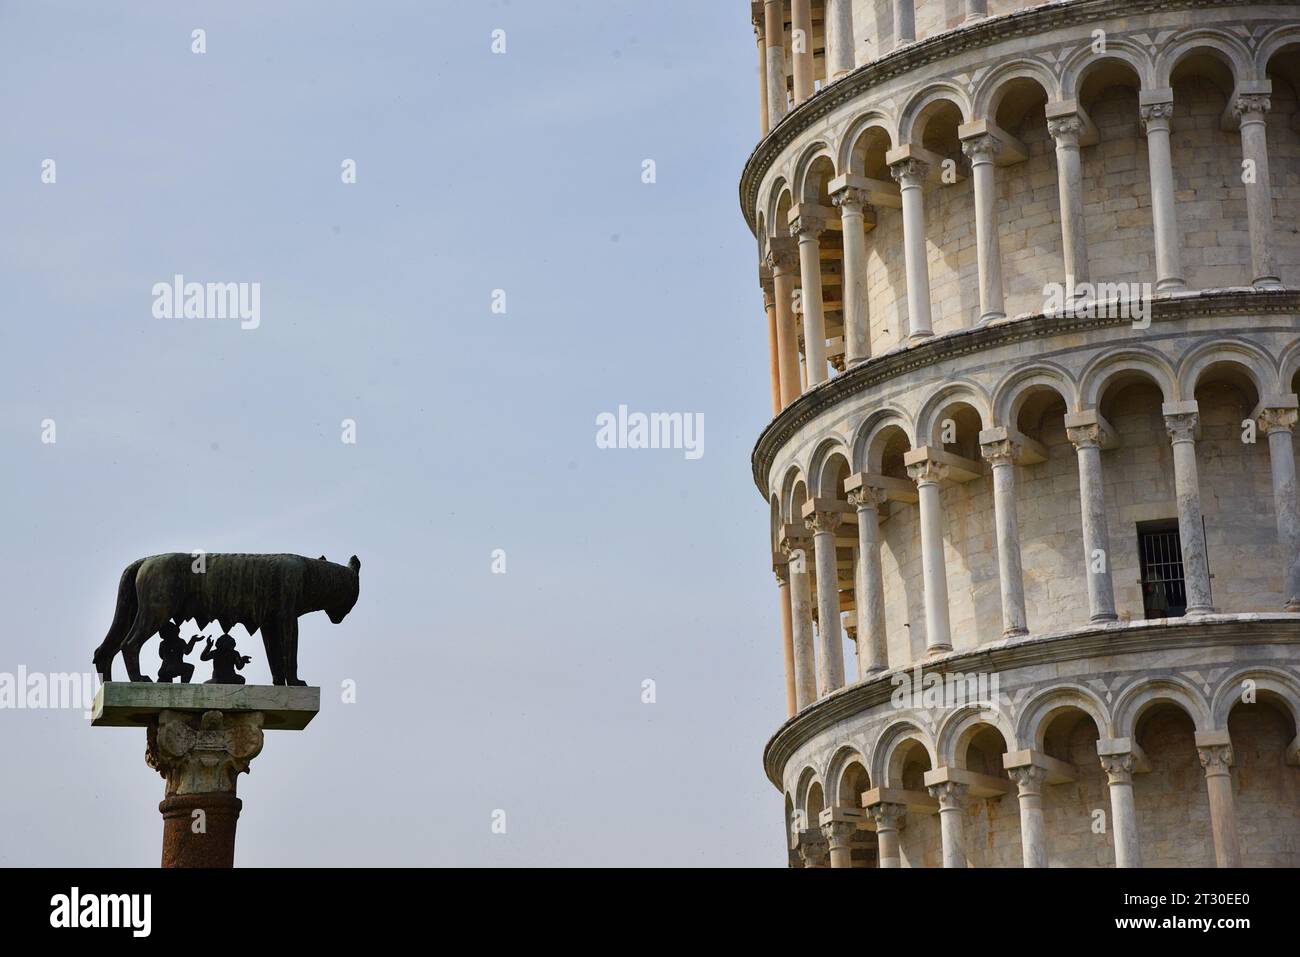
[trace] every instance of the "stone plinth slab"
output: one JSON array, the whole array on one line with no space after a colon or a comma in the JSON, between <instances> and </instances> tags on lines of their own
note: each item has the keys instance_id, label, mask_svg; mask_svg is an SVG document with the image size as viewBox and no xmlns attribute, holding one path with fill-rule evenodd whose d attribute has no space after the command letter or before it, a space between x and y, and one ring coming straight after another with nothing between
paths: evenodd
<instances>
[{"instance_id":1,"label":"stone plinth slab","mask_svg":"<svg viewBox=\"0 0 1300 957\"><path fill-rule=\"evenodd\" d=\"M120 727L148 727L162 711L199 712L217 711L232 714L260 711L264 716L263 727L267 730L302 730L320 710L320 687L126 682L108 682L102 685L94 701L91 724L95 726Z\"/></svg>"}]
</instances>

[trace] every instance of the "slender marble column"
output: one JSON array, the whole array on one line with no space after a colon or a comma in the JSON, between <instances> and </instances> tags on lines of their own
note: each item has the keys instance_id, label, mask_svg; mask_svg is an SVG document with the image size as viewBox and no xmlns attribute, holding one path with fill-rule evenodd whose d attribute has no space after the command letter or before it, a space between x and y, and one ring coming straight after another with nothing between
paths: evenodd
<instances>
[{"instance_id":1,"label":"slender marble column","mask_svg":"<svg viewBox=\"0 0 1300 957\"><path fill-rule=\"evenodd\" d=\"M811 0L791 0L792 14L792 52L794 83L794 102L796 106L811 97L814 91L814 45L811 8Z\"/></svg>"},{"instance_id":2,"label":"slender marble column","mask_svg":"<svg viewBox=\"0 0 1300 957\"><path fill-rule=\"evenodd\" d=\"M825 221L817 217L801 215L791 223L791 234L797 238L801 277L801 295L808 387L811 388L827 380L826 341L822 289L819 238L825 226Z\"/></svg>"},{"instance_id":3,"label":"slender marble column","mask_svg":"<svg viewBox=\"0 0 1300 957\"><path fill-rule=\"evenodd\" d=\"M780 366L775 297L775 285L770 271L764 266L760 280L768 329L770 368L770 380L772 413L774 417L781 411L782 406L780 382Z\"/></svg>"},{"instance_id":4,"label":"slender marble column","mask_svg":"<svg viewBox=\"0 0 1300 957\"><path fill-rule=\"evenodd\" d=\"M766 85L768 100L768 127L769 131L777 126L788 112L788 105L784 43L784 23L783 0L764 0L764 30L766 42Z\"/></svg>"},{"instance_id":5,"label":"slender marble column","mask_svg":"<svg viewBox=\"0 0 1300 957\"><path fill-rule=\"evenodd\" d=\"M1002 147L1000 142L993 136L987 133L962 141L963 151L971 161L974 190L980 303L979 324L1005 318L1005 313L996 207L995 160Z\"/></svg>"},{"instance_id":6,"label":"slender marble column","mask_svg":"<svg viewBox=\"0 0 1300 957\"><path fill-rule=\"evenodd\" d=\"M915 41L915 19L914 0L893 0L893 17L895 40L895 49Z\"/></svg>"},{"instance_id":7,"label":"slender marble column","mask_svg":"<svg viewBox=\"0 0 1300 957\"><path fill-rule=\"evenodd\" d=\"M1230 744L1197 747L1199 760L1205 770L1212 830L1215 850L1216 866L1220 868L1235 868L1242 866L1241 851L1238 837L1232 783L1229 769L1233 761L1232 749Z\"/></svg>"},{"instance_id":8,"label":"slender marble column","mask_svg":"<svg viewBox=\"0 0 1300 957\"><path fill-rule=\"evenodd\" d=\"M1108 777L1112 811L1112 829L1116 862L1116 868L1138 868L1142 866L1132 782L1132 775L1137 761L1132 753L1101 755L1101 763Z\"/></svg>"},{"instance_id":9,"label":"slender marble column","mask_svg":"<svg viewBox=\"0 0 1300 957\"><path fill-rule=\"evenodd\" d=\"M793 624L788 576L785 566L780 566L776 576L779 588L782 623L782 640L787 708L787 716L793 716L798 710L796 689Z\"/></svg>"},{"instance_id":10,"label":"slender marble column","mask_svg":"<svg viewBox=\"0 0 1300 957\"><path fill-rule=\"evenodd\" d=\"M767 64L767 46L765 38L765 24L763 16L756 14L752 19L757 45L760 99L759 106L760 129L761 137L766 137L770 130L770 105L768 85L769 78Z\"/></svg>"},{"instance_id":11,"label":"slender marble column","mask_svg":"<svg viewBox=\"0 0 1300 957\"><path fill-rule=\"evenodd\" d=\"M875 223L874 209L868 205L866 191L848 186L835 193L831 200L841 213L844 259L843 305L846 367L851 367L870 357L870 332L867 287L867 253L864 227L868 221Z\"/></svg>"},{"instance_id":12,"label":"slender marble column","mask_svg":"<svg viewBox=\"0 0 1300 957\"><path fill-rule=\"evenodd\" d=\"M851 841L857 829L857 825L848 821L829 821L819 825L829 848L829 862L831 868L852 868Z\"/></svg>"},{"instance_id":13,"label":"slender marble column","mask_svg":"<svg viewBox=\"0 0 1300 957\"><path fill-rule=\"evenodd\" d=\"M1101 427L1096 424L1082 426L1067 428L1067 435L1076 449L1078 462L1085 567L1087 572L1090 618L1092 622L1115 621L1116 616L1109 550L1107 522L1100 458Z\"/></svg>"},{"instance_id":14,"label":"slender marble column","mask_svg":"<svg viewBox=\"0 0 1300 957\"><path fill-rule=\"evenodd\" d=\"M1268 160L1265 116L1272 106L1268 95L1240 95L1234 100L1233 113L1239 119L1243 155L1246 165L1243 171L1247 177L1245 185L1250 236L1253 284L1258 287L1276 287L1281 285L1273 250L1273 205Z\"/></svg>"},{"instance_id":15,"label":"slender marble column","mask_svg":"<svg viewBox=\"0 0 1300 957\"><path fill-rule=\"evenodd\" d=\"M928 460L908 466L909 476L917 483L921 529L921 542L927 653L936 654L952 650L948 595L943 538L943 521L939 483L947 474L947 467Z\"/></svg>"},{"instance_id":16,"label":"slender marble column","mask_svg":"<svg viewBox=\"0 0 1300 957\"><path fill-rule=\"evenodd\" d=\"M838 512L817 511L806 520L806 525L813 534L817 580L817 604L818 608L817 651L818 662L817 683L819 698L844 687L843 641L840 620L837 561L834 534L843 519Z\"/></svg>"},{"instance_id":17,"label":"slender marble column","mask_svg":"<svg viewBox=\"0 0 1300 957\"><path fill-rule=\"evenodd\" d=\"M848 501L857 507L859 546L859 558L855 597L859 658L861 678L888 668L884 592L880 553L878 508L886 503L887 497L883 490L867 486L848 493Z\"/></svg>"},{"instance_id":18,"label":"slender marble column","mask_svg":"<svg viewBox=\"0 0 1300 957\"><path fill-rule=\"evenodd\" d=\"M854 46L855 46L851 0L827 0L826 24L828 59L828 74L831 80L838 79L853 71L856 67Z\"/></svg>"},{"instance_id":19,"label":"slender marble column","mask_svg":"<svg viewBox=\"0 0 1300 957\"><path fill-rule=\"evenodd\" d=\"M966 0L966 16L963 23L970 23L987 17L987 0Z\"/></svg>"},{"instance_id":20,"label":"slender marble column","mask_svg":"<svg viewBox=\"0 0 1300 957\"><path fill-rule=\"evenodd\" d=\"M1200 498L1194 435L1198 419L1193 401L1165 405L1165 424L1172 442L1175 486L1187 604L1186 615L1207 614L1213 612L1209 574L1207 549Z\"/></svg>"},{"instance_id":21,"label":"slender marble column","mask_svg":"<svg viewBox=\"0 0 1300 957\"><path fill-rule=\"evenodd\" d=\"M796 709L801 710L817 700L816 671L812 619L811 595L807 564L810 559L801 543L787 549L791 604L792 632L796 701Z\"/></svg>"},{"instance_id":22,"label":"slender marble column","mask_svg":"<svg viewBox=\"0 0 1300 957\"><path fill-rule=\"evenodd\" d=\"M965 801L968 789L966 785L949 781L945 783L928 787L929 794L939 802L943 867L948 868L965 868L967 864L964 846L964 815Z\"/></svg>"},{"instance_id":23,"label":"slender marble column","mask_svg":"<svg viewBox=\"0 0 1300 957\"><path fill-rule=\"evenodd\" d=\"M913 341L932 336L931 293L925 237L924 189L923 185L929 171L929 164L914 158L908 158L890 165L891 175L900 185L903 219L904 251L909 327L908 340Z\"/></svg>"},{"instance_id":24,"label":"slender marble column","mask_svg":"<svg viewBox=\"0 0 1300 957\"><path fill-rule=\"evenodd\" d=\"M1003 637L1015 637L1028 634L1015 489L1015 464L1021 453L1021 444L1008 439L981 445L983 457L992 464L996 536L1004 630Z\"/></svg>"},{"instance_id":25,"label":"slender marble column","mask_svg":"<svg viewBox=\"0 0 1300 957\"><path fill-rule=\"evenodd\" d=\"M1140 114L1147 136L1157 277L1156 290L1160 292L1175 291L1186 287L1182 273L1180 249L1181 238L1178 230L1170 142L1170 130L1174 107L1172 100L1141 105Z\"/></svg>"},{"instance_id":26,"label":"slender marble column","mask_svg":"<svg viewBox=\"0 0 1300 957\"><path fill-rule=\"evenodd\" d=\"M1019 800L1023 867L1028 868L1044 868L1048 866L1045 825L1042 807L1042 786L1046 777L1046 769L1031 764L1007 769L1010 777L1017 785Z\"/></svg>"},{"instance_id":27,"label":"slender marble column","mask_svg":"<svg viewBox=\"0 0 1300 957\"><path fill-rule=\"evenodd\" d=\"M1083 121L1075 115L1048 120L1049 133L1055 138L1059 198L1063 238L1063 253L1067 293L1072 299L1074 286L1089 281L1089 271L1083 207L1081 160L1079 150L1079 137L1083 130Z\"/></svg>"},{"instance_id":28,"label":"slender marble column","mask_svg":"<svg viewBox=\"0 0 1300 957\"><path fill-rule=\"evenodd\" d=\"M901 867L899 847L899 830L905 822L907 810L904 804L882 803L871 806L867 809L872 815L877 826L878 854L878 868L897 868Z\"/></svg>"},{"instance_id":29,"label":"slender marble column","mask_svg":"<svg viewBox=\"0 0 1300 957\"><path fill-rule=\"evenodd\" d=\"M1300 611L1300 512L1297 505L1297 486L1293 447L1293 429L1297 421L1297 407L1265 408L1260 416L1259 426L1267 435L1269 448L1278 541L1285 567L1285 610L1291 612Z\"/></svg>"},{"instance_id":30,"label":"slender marble column","mask_svg":"<svg viewBox=\"0 0 1300 957\"><path fill-rule=\"evenodd\" d=\"M793 306L794 284L797 265L797 256L793 240L786 238L774 238L769 241L768 263L773 276L781 401L783 408L799 397L801 376L798 347L798 331Z\"/></svg>"}]
</instances>

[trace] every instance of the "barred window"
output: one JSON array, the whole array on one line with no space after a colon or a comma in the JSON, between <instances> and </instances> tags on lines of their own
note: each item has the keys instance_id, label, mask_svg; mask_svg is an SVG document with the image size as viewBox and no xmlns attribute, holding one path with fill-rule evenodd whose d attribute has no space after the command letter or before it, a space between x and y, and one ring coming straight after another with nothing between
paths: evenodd
<instances>
[{"instance_id":1,"label":"barred window","mask_svg":"<svg viewBox=\"0 0 1300 957\"><path fill-rule=\"evenodd\" d=\"M1167 521L1138 523L1138 538L1142 593L1145 617L1149 619L1176 617L1185 615L1187 603L1180 536L1176 519Z\"/></svg>"}]
</instances>

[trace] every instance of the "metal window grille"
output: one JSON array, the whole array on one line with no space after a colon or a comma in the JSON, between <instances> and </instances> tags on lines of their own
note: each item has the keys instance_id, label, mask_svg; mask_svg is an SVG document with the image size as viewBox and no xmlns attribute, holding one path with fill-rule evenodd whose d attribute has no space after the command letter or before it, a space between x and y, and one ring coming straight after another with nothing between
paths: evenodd
<instances>
[{"instance_id":1,"label":"metal window grille","mask_svg":"<svg viewBox=\"0 0 1300 957\"><path fill-rule=\"evenodd\" d=\"M1187 603L1180 535L1176 527L1145 530L1138 529L1141 572L1141 580L1145 618L1179 617L1185 614Z\"/></svg>"}]
</instances>

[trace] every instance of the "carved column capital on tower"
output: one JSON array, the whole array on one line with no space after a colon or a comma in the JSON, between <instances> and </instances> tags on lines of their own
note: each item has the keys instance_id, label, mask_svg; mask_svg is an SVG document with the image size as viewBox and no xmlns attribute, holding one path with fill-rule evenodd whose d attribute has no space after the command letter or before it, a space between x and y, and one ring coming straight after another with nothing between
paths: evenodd
<instances>
[{"instance_id":1,"label":"carved column capital on tower","mask_svg":"<svg viewBox=\"0 0 1300 957\"><path fill-rule=\"evenodd\" d=\"M935 485L948 477L950 467L930 459L927 459L907 466L908 475L918 486Z\"/></svg>"},{"instance_id":2,"label":"carved column capital on tower","mask_svg":"<svg viewBox=\"0 0 1300 957\"><path fill-rule=\"evenodd\" d=\"M1174 105L1172 101L1145 104L1139 107L1139 115L1145 131L1149 131L1154 128L1161 129L1168 129L1174 113Z\"/></svg>"},{"instance_id":3,"label":"carved column capital on tower","mask_svg":"<svg viewBox=\"0 0 1300 957\"><path fill-rule=\"evenodd\" d=\"M833 206L842 210L861 211L871 208L869 201L869 192L865 189L846 185L832 194L831 201Z\"/></svg>"},{"instance_id":4,"label":"carved column capital on tower","mask_svg":"<svg viewBox=\"0 0 1300 957\"><path fill-rule=\"evenodd\" d=\"M1245 94L1236 96L1232 105L1233 116L1239 121L1249 115L1262 119L1264 114L1268 113L1271 109L1271 97L1266 94Z\"/></svg>"},{"instance_id":5,"label":"carved column capital on tower","mask_svg":"<svg viewBox=\"0 0 1300 957\"><path fill-rule=\"evenodd\" d=\"M906 821L907 808L904 804L883 802L871 806L865 809L872 815L878 829L899 830Z\"/></svg>"},{"instance_id":6,"label":"carved column capital on tower","mask_svg":"<svg viewBox=\"0 0 1300 957\"><path fill-rule=\"evenodd\" d=\"M263 715L260 711L224 714L220 711L208 711L201 714L163 710L147 730L146 763L166 779L166 796L220 792L235 793L237 774L246 771L263 746Z\"/></svg>"},{"instance_id":7,"label":"carved column capital on tower","mask_svg":"<svg viewBox=\"0 0 1300 957\"><path fill-rule=\"evenodd\" d=\"M931 797L939 802L940 811L947 811L960 810L964 808L968 792L968 785L952 781L947 781L942 783L928 786L927 789Z\"/></svg>"},{"instance_id":8,"label":"carved column capital on tower","mask_svg":"<svg viewBox=\"0 0 1300 957\"><path fill-rule=\"evenodd\" d=\"M830 851L849 847L858 828L857 824L851 821L835 820L820 823L820 829Z\"/></svg>"},{"instance_id":9,"label":"carved column capital on tower","mask_svg":"<svg viewBox=\"0 0 1300 957\"><path fill-rule=\"evenodd\" d=\"M1079 144L1079 137L1085 128L1082 119L1076 115L1067 115L1048 120L1047 126L1050 135L1057 141L1058 145L1077 148Z\"/></svg>"},{"instance_id":10,"label":"carved column capital on tower","mask_svg":"<svg viewBox=\"0 0 1300 957\"><path fill-rule=\"evenodd\" d=\"M765 263L775 273L776 271L789 272L798 268L798 257L797 244L793 238L787 237L771 237L768 241L768 248Z\"/></svg>"},{"instance_id":11,"label":"carved column capital on tower","mask_svg":"<svg viewBox=\"0 0 1300 957\"><path fill-rule=\"evenodd\" d=\"M1277 408L1266 408L1261 411L1258 420L1259 429L1267 435L1272 433L1281 431L1292 432L1297 421L1299 411L1293 407L1279 407Z\"/></svg>"},{"instance_id":12,"label":"carved column capital on tower","mask_svg":"<svg viewBox=\"0 0 1300 957\"><path fill-rule=\"evenodd\" d=\"M1003 143L996 137L988 133L984 133L962 140L962 152L974 163L993 163L1003 150Z\"/></svg>"},{"instance_id":13,"label":"carved column capital on tower","mask_svg":"<svg viewBox=\"0 0 1300 957\"><path fill-rule=\"evenodd\" d=\"M1023 450L1023 445L1013 439L1007 438L981 444L981 453L983 458L994 466L1007 465L1014 465L1019 459Z\"/></svg>"},{"instance_id":14,"label":"carved column capital on tower","mask_svg":"<svg viewBox=\"0 0 1300 957\"><path fill-rule=\"evenodd\" d=\"M1132 784L1132 776L1137 764L1136 754L1130 752L1101 755L1100 760L1103 769L1107 775L1109 784L1113 785L1122 784Z\"/></svg>"},{"instance_id":15,"label":"carved column capital on tower","mask_svg":"<svg viewBox=\"0 0 1300 957\"><path fill-rule=\"evenodd\" d=\"M888 493L886 489L868 485L863 485L847 493L847 501L860 511L866 509L877 509L888 502Z\"/></svg>"},{"instance_id":16,"label":"carved column capital on tower","mask_svg":"<svg viewBox=\"0 0 1300 957\"><path fill-rule=\"evenodd\" d=\"M1066 428L1067 437L1077 451L1086 448L1100 448L1103 438L1103 429L1098 422L1084 425Z\"/></svg>"},{"instance_id":17,"label":"carved column capital on tower","mask_svg":"<svg viewBox=\"0 0 1300 957\"><path fill-rule=\"evenodd\" d=\"M801 241L805 239L817 239L826 229L826 219L821 216L804 213L793 218L789 222L790 235L797 241Z\"/></svg>"},{"instance_id":18,"label":"carved column capital on tower","mask_svg":"<svg viewBox=\"0 0 1300 957\"><path fill-rule=\"evenodd\" d=\"M892 178L902 186L920 186L929 175L930 164L916 157L909 157L890 164L889 168Z\"/></svg>"},{"instance_id":19,"label":"carved column capital on tower","mask_svg":"<svg viewBox=\"0 0 1300 957\"><path fill-rule=\"evenodd\" d=\"M1174 443L1195 441L1195 433L1198 423L1198 413L1193 411L1182 412L1165 414L1164 418L1167 432Z\"/></svg>"},{"instance_id":20,"label":"carved column capital on tower","mask_svg":"<svg viewBox=\"0 0 1300 957\"><path fill-rule=\"evenodd\" d=\"M806 867L815 868L821 868L828 867L830 850L829 844L820 827L813 827L808 829L800 831L797 838L797 850Z\"/></svg>"},{"instance_id":21,"label":"carved column capital on tower","mask_svg":"<svg viewBox=\"0 0 1300 957\"><path fill-rule=\"evenodd\" d=\"M1217 744L1205 746L1198 746L1197 750L1200 763L1205 770L1207 776L1225 775L1229 774L1229 769L1233 763L1233 752L1230 744Z\"/></svg>"},{"instance_id":22,"label":"carved column capital on tower","mask_svg":"<svg viewBox=\"0 0 1300 957\"><path fill-rule=\"evenodd\" d=\"M1042 786L1045 781L1047 774L1046 768L1037 765L1030 764L1006 769L1008 775L1013 782L1017 784L1019 796L1027 796L1040 795Z\"/></svg>"},{"instance_id":23,"label":"carved column capital on tower","mask_svg":"<svg viewBox=\"0 0 1300 957\"><path fill-rule=\"evenodd\" d=\"M843 517L840 512L819 509L805 516L805 526L813 533L825 532L830 533L835 531L842 523Z\"/></svg>"}]
</instances>

